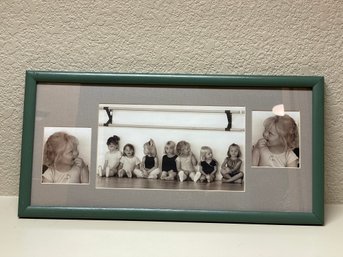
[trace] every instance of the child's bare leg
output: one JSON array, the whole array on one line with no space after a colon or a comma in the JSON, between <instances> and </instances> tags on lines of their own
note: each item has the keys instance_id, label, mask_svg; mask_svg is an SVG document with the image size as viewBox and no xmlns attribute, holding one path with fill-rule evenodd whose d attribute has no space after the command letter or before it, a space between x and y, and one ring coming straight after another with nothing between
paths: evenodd
<instances>
[{"instance_id":1,"label":"child's bare leg","mask_svg":"<svg viewBox=\"0 0 343 257\"><path fill-rule=\"evenodd\" d=\"M230 177L231 178L230 174L229 176L229 171L226 169L221 169L220 172L224 179L225 178L229 178Z\"/></svg>"},{"instance_id":2,"label":"child's bare leg","mask_svg":"<svg viewBox=\"0 0 343 257\"><path fill-rule=\"evenodd\" d=\"M108 177L110 176L110 168L107 166L105 170L105 174L107 178Z\"/></svg>"},{"instance_id":3,"label":"child's bare leg","mask_svg":"<svg viewBox=\"0 0 343 257\"><path fill-rule=\"evenodd\" d=\"M135 168L137 169L134 169L133 174L138 178L143 178L144 176L143 172L139 169Z\"/></svg>"},{"instance_id":4,"label":"child's bare leg","mask_svg":"<svg viewBox=\"0 0 343 257\"><path fill-rule=\"evenodd\" d=\"M128 170L129 171L125 171L128 178L132 178L132 172Z\"/></svg>"},{"instance_id":5,"label":"child's bare leg","mask_svg":"<svg viewBox=\"0 0 343 257\"><path fill-rule=\"evenodd\" d=\"M160 179L163 180L165 180L167 178L168 172L166 171L162 171Z\"/></svg>"},{"instance_id":6,"label":"child's bare leg","mask_svg":"<svg viewBox=\"0 0 343 257\"><path fill-rule=\"evenodd\" d=\"M233 176L229 179L225 179L225 181L223 178L223 182L231 183L237 181L239 179L241 179L241 182L243 182L243 172L239 172L239 173Z\"/></svg>"},{"instance_id":7,"label":"child's bare leg","mask_svg":"<svg viewBox=\"0 0 343 257\"><path fill-rule=\"evenodd\" d=\"M195 172L191 172L190 175L191 179L195 182L197 182L202 175L201 172L197 171L199 172L193 173Z\"/></svg>"},{"instance_id":8,"label":"child's bare leg","mask_svg":"<svg viewBox=\"0 0 343 257\"><path fill-rule=\"evenodd\" d=\"M180 170L178 174L178 175L180 182L182 182L187 179L188 176L187 175L188 173L186 171Z\"/></svg>"},{"instance_id":9,"label":"child's bare leg","mask_svg":"<svg viewBox=\"0 0 343 257\"><path fill-rule=\"evenodd\" d=\"M177 174L177 173L172 170L167 173L169 174L168 177L164 178L167 180L171 180L170 181L174 180Z\"/></svg>"},{"instance_id":10,"label":"child's bare leg","mask_svg":"<svg viewBox=\"0 0 343 257\"><path fill-rule=\"evenodd\" d=\"M222 173L223 179L231 179L231 177L229 173Z\"/></svg>"},{"instance_id":11,"label":"child's bare leg","mask_svg":"<svg viewBox=\"0 0 343 257\"><path fill-rule=\"evenodd\" d=\"M110 169L107 165L106 170L106 177L111 177L116 175L118 171L115 167L111 168Z\"/></svg>"},{"instance_id":12,"label":"child's bare leg","mask_svg":"<svg viewBox=\"0 0 343 257\"><path fill-rule=\"evenodd\" d=\"M123 177L125 172L127 172L123 169L122 169L118 171L118 177L122 178Z\"/></svg>"},{"instance_id":13,"label":"child's bare leg","mask_svg":"<svg viewBox=\"0 0 343 257\"><path fill-rule=\"evenodd\" d=\"M148 178L151 179L157 179L160 173L160 169L158 168L155 169L149 173Z\"/></svg>"},{"instance_id":14,"label":"child's bare leg","mask_svg":"<svg viewBox=\"0 0 343 257\"><path fill-rule=\"evenodd\" d=\"M209 178L207 182L209 183L214 181L215 179L215 175L213 174L208 176L210 177Z\"/></svg>"},{"instance_id":15,"label":"child's bare leg","mask_svg":"<svg viewBox=\"0 0 343 257\"><path fill-rule=\"evenodd\" d=\"M101 165L99 165L97 171L97 175L101 177L102 177L102 169Z\"/></svg>"},{"instance_id":16,"label":"child's bare leg","mask_svg":"<svg viewBox=\"0 0 343 257\"><path fill-rule=\"evenodd\" d=\"M203 175L202 174L199 180L200 182L204 182L206 179L207 178Z\"/></svg>"},{"instance_id":17,"label":"child's bare leg","mask_svg":"<svg viewBox=\"0 0 343 257\"><path fill-rule=\"evenodd\" d=\"M143 177L144 178L148 178L149 174L148 171L143 169L142 171Z\"/></svg>"}]
</instances>

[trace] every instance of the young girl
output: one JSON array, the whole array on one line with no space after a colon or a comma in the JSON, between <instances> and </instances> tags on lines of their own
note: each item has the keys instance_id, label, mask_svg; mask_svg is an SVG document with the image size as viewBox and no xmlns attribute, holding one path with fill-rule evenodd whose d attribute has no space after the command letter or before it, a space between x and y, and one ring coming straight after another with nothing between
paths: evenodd
<instances>
[{"instance_id":1,"label":"young girl","mask_svg":"<svg viewBox=\"0 0 343 257\"><path fill-rule=\"evenodd\" d=\"M264 127L263 138L259 139L253 148L252 155L252 162L253 166L285 167L298 167L298 158L293 151L294 148L298 147L298 128L294 120L289 115L285 114L284 116L274 116L267 118L264 122Z\"/></svg>"},{"instance_id":2,"label":"young girl","mask_svg":"<svg viewBox=\"0 0 343 257\"><path fill-rule=\"evenodd\" d=\"M89 171L88 167L83 160L79 157L78 146L78 141L75 137L64 132L56 132L48 138L44 146L43 164L49 168L42 174L42 183L89 183Z\"/></svg>"},{"instance_id":3,"label":"young girl","mask_svg":"<svg viewBox=\"0 0 343 257\"><path fill-rule=\"evenodd\" d=\"M240 159L241 155L241 151L239 146L234 143L229 146L227 153L227 156L221 166L221 170L220 171L223 177L222 180L224 182L232 183L236 181L241 182L242 184L244 175L243 173L240 169L242 164L242 160Z\"/></svg>"},{"instance_id":4,"label":"young girl","mask_svg":"<svg viewBox=\"0 0 343 257\"><path fill-rule=\"evenodd\" d=\"M113 136L108 138L106 143L109 151L105 153L105 160L103 168L102 169L99 165L98 171L98 175L101 177L105 175L106 177L115 176L117 173L120 159L122 155L120 151L119 150L119 142L120 138L118 136L114 135Z\"/></svg>"},{"instance_id":5,"label":"young girl","mask_svg":"<svg viewBox=\"0 0 343 257\"><path fill-rule=\"evenodd\" d=\"M141 170L144 178L155 179L157 179L160 173L160 169L158 168L159 164L158 161L156 148L153 140L151 138L149 141L144 144L144 153L145 155L142 160L141 166Z\"/></svg>"},{"instance_id":6,"label":"young girl","mask_svg":"<svg viewBox=\"0 0 343 257\"><path fill-rule=\"evenodd\" d=\"M172 141L168 141L165 146L164 151L165 149L165 154L162 159L162 173L160 179L163 180L174 180L177 174L176 161L177 156L175 153L175 148L176 146L174 142Z\"/></svg>"},{"instance_id":7,"label":"young girl","mask_svg":"<svg viewBox=\"0 0 343 257\"><path fill-rule=\"evenodd\" d=\"M196 182L200 177L200 181L202 182L206 180L209 183L213 181L214 181L216 172L217 170L217 163L215 159L213 157L213 153L211 148L207 146L202 146L200 152L200 159L199 172L196 173L194 180Z\"/></svg>"},{"instance_id":8,"label":"young girl","mask_svg":"<svg viewBox=\"0 0 343 257\"><path fill-rule=\"evenodd\" d=\"M134 175L137 177L143 177L142 171L139 170L139 167L140 161L135 155L135 150L133 145L131 144L126 144L123 149L123 155L120 160L120 164L118 170L118 177L122 177L125 175L130 178Z\"/></svg>"},{"instance_id":9,"label":"young girl","mask_svg":"<svg viewBox=\"0 0 343 257\"><path fill-rule=\"evenodd\" d=\"M195 166L197 165L197 161L194 155L191 151L190 144L185 141L181 141L177 143L176 150L178 156L176 159L176 168L177 166L179 180L182 182L189 178L191 178L191 180L195 181L195 177L196 171Z\"/></svg>"}]
</instances>

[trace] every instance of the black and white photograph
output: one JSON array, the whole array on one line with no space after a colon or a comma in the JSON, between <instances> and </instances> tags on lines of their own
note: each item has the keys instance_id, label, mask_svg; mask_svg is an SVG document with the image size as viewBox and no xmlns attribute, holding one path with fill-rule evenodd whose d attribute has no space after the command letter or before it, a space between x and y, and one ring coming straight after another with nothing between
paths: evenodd
<instances>
[{"instance_id":1,"label":"black and white photograph","mask_svg":"<svg viewBox=\"0 0 343 257\"><path fill-rule=\"evenodd\" d=\"M290 111L289 112L284 110L283 104L274 106L273 111L252 111L252 167L277 168L299 168L301 164L300 153L300 112Z\"/></svg>"},{"instance_id":2,"label":"black and white photograph","mask_svg":"<svg viewBox=\"0 0 343 257\"><path fill-rule=\"evenodd\" d=\"M98 131L96 187L104 189L119 188L132 188L180 190L211 190L244 191L245 177L245 107L213 106L150 105L99 104L99 124Z\"/></svg>"},{"instance_id":3,"label":"black and white photograph","mask_svg":"<svg viewBox=\"0 0 343 257\"><path fill-rule=\"evenodd\" d=\"M91 147L91 128L53 127L44 127L44 137L42 175L42 183L47 184L89 184L89 171Z\"/></svg>"}]
</instances>

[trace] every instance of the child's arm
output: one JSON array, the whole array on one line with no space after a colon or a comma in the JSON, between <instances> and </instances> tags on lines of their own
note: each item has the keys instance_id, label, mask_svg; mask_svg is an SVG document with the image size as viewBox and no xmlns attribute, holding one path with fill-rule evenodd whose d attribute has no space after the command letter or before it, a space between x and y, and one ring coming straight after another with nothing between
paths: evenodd
<instances>
[{"instance_id":1,"label":"child's arm","mask_svg":"<svg viewBox=\"0 0 343 257\"><path fill-rule=\"evenodd\" d=\"M121 165L123 164L120 162L121 157L122 159L122 154L119 150L119 161L115 166L114 168L118 170L121 169L120 166Z\"/></svg>"},{"instance_id":2,"label":"child's arm","mask_svg":"<svg viewBox=\"0 0 343 257\"><path fill-rule=\"evenodd\" d=\"M135 158L135 165L136 163L135 167L136 169L140 169L141 162L140 161L137 157L132 157Z\"/></svg>"},{"instance_id":3,"label":"child's arm","mask_svg":"<svg viewBox=\"0 0 343 257\"><path fill-rule=\"evenodd\" d=\"M144 156L142 159L142 161L140 165L140 170L142 171L143 175L143 177L148 177L148 173L145 167L145 161L146 157Z\"/></svg>"},{"instance_id":4,"label":"child's arm","mask_svg":"<svg viewBox=\"0 0 343 257\"><path fill-rule=\"evenodd\" d=\"M260 156L260 151L258 147L256 146L254 146L252 152L252 166L259 166Z\"/></svg>"},{"instance_id":5,"label":"child's arm","mask_svg":"<svg viewBox=\"0 0 343 257\"><path fill-rule=\"evenodd\" d=\"M287 163L286 167L298 167L298 160L295 160L295 161L288 163Z\"/></svg>"},{"instance_id":6,"label":"child's arm","mask_svg":"<svg viewBox=\"0 0 343 257\"><path fill-rule=\"evenodd\" d=\"M210 176L214 175L217 171L217 166L218 165L214 166L214 171L209 174Z\"/></svg>"},{"instance_id":7,"label":"child's arm","mask_svg":"<svg viewBox=\"0 0 343 257\"><path fill-rule=\"evenodd\" d=\"M89 169L87 165L86 164L82 170L81 168L81 183L89 183Z\"/></svg>"},{"instance_id":8,"label":"child's arm","mask_svg":"<svg viewBox=\"0 0 343 257\"><path fill-rule=\"evenodd\" d=\"M199 171L202 175L207 176L207 175L203 170L201 163L199 166Z\"/></svg>"},{"instance_id":9,"label":"child's arm","mask_svg":"<svg viewBox=\"0 0 343 257\"><path fill-rule=\"evenodd\" d=\"M75 159L75 163L80 169L80 173L81 171L80 177L81 183L88 183L89 181L89 171L88 167L83 160L83 159L78 157L78 158Z\"/></svg>"},{"instance_id":10,"label":"child's arm","mask_svg":"<svg viewBox=\"0 0 343 257\"><path fill-rule=\"evenodd\" d=\"M227 167L228 158L225 158L221 166L221 172L222 174L226 174L229 173L229 169Z\"/></svg>"},{"instance_id":11,"label":"child's arm","mask_svg":"<svg viewBox=\"0 0 343 257\"><path fill-rule=\"evenodd\" d=\"M146 157L145 156L142 158L142 162L140 164L140 168L143 172L145 169L145 161Z\"/></svg>"},{"instance_id":12,"label":"child's arm","mask_svg":"<svg viewBox=\"0 0 343 257\"><path fill-rule=\"evenodd\" d=\"M119 162L118 169L119 170L123 169L123 163L121 162Z\"/></svg>"},{"instance_id":13,"label":"child's arm","mask_svg":"<svg viewBox=\"0 0 343 257\"><path fill-rule=\"evenodd\" d=\"M266 139L262 138L258 140L254 147L255 148L262 149L260 148L266 147L267 142Z\"/></svg>"},{"instance_id":14,"label":"child's arm","mask_svg":"<svg viewBox=\"0 0 343 257\"><path fill-rule=\"evenodd\" d=\"M191 155L192 153L191 161L194 167L195 166L197 165L197 161L194 154L192 152Z\"/></svg>"},{"instance_id":15,"label":"child's arm","mask_svg":"<svg viewBox=\"0 0 343 257\"><path fill-rule=\"evenodd\" d=\"M181 162L179 158L176 158L175 163L176 161L176 165L177 171L180 171L181 169Z\"/></svg>"},{"instance_id":16,"label":"child's arm","mask_svg":"<svg viewBox=\"0 0 343 257\"><path fill-rule=\"evenodd\" d=\"M239 173L242 163L242 162L240 159L233 168L229 170L229 174L230 173L238 171Z\"/></svg>"}]
</instances>

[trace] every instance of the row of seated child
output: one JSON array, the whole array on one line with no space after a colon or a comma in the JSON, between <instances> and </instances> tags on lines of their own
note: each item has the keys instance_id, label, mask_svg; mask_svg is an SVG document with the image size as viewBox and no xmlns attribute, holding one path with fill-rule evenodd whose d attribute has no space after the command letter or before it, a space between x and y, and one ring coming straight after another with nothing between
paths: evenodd
<instances>
[{"instance_id":1,"label":"row of seated child","mask_svg":"<svg viewBox=\"0 0 343 257\"><path fill-rule=\"evenodd\" d=\"M123 151L123 156L119 149L119 137L113 136L108 139L107 143L109 151L106 154L104 167L98 169L98 175L107 177L116 175L120 177L124 176L170 180L178 179L182 181L189 179L195 181L213 181L217 170L217 162L213 157L212 149L206 146L201 148L200 155L200 164L197 170L197 162L195 157L190 148L190 144L185 141L181 141L176 145L173 141L168 141L165 147L165 154L162 159L162 170L159 169L157 154L154 142L151 140L144 145L144 151L146 155L143 158L142 163L134 154L134 147L130 144L125 145ZM262 136L253 147L252 156L252 166L279 167L299 167L299 156L295 153L299 151L299 136L298 127L294 119L287 115L282 116L273 116L266 119L263 124L265 128ZM88 165L79 157L78 146L78 141L75 137L64 132L57 132L49 136L44 146L42 178L42 183L89 183L89 172ZM242 163L239 145L233 144L229 146L227 156L221 166L220 171L223 177L223 182L228 182L243 181L243 173L240 169Z\"/></svg>"},{"instance_id":2,"label":"row of seated child","mask_svg":"<svg viewBox=\"0 0 343 257\"><path fill-rule=\"evenodd\" d=\"M135 155L135 150L133 144L126 144L123 148L123 154L119 149L119 137L115 135L107 139L108 152L105 155L105 161L103 166L98 167L97 173L100 177L104 176L108 177L115 176L132 178L132 177L153 179L170 180L178 180L182 182L187 180L204 182L207 181L208 183L214 181L218 170L218 162L214 159L212 149L207 146L201 147L200 154L200 163L198 163L194 154L193 154L189 143L182 140L176 144L172 141L168 141L165 146L162 161L161 170L159 167L159 163L155 144L152 138L144 144L144 156L141 162ZM222 181L230 183L238 182L243 183L243 173L240 169L242 164L240 147L236 144L231 144L228 149L227 155L220 168L220 172L222 175Z\"/></svg>"}]
</instances>

